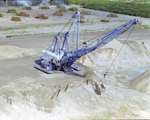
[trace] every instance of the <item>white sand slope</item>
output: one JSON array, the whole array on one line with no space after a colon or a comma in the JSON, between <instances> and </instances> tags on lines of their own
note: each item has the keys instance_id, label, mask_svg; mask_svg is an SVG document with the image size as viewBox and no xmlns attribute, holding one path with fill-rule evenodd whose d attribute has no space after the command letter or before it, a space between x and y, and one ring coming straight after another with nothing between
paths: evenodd
<instances>
[{"instance_id":1,"label":"white sand slope","mask_svg":"<svg viewBox=\"0 0 150 120\"><path fill-rule=\"evenodd\" d=\"M132 79L127 82L127 87L128 85L129 89L134 89L146 94L148 94L150 97L150 71L147 71L142 74Z\"/></svg>"},{"instance_id":2,"label":"white sand slope","mask_svg":"<svg viewBox=\"0 0 150 120\"><path fill-rule=\"evenodd\" d=\"M10 45L4 46L6 45L1 45L0 48L0 59L7 59L21 57L29 56L33 55L37 55L37 50L33 49L28 49L22 48L15 46Z\"/></svg>"},{"instance_id":3,"label":"white sand slope","mask_svg":"<svg viewBox=\"0 0 150 120\"><path fill-rule=\"evenodd\" d=\"M132 41L133 42L129 42L126 44L124 46L117 58L114 62L113 66L111 67L116 68L127 68L132 66L136 66L145 65L149 63L150 63L150 42L146 41L144 44L144 42L140 42ZM109 43L103 47L92 52L80 58L78 61L90 67L97 67L102 66L109 67L112 62L115 58L117 56L118 52L122 46L122 45L123 44L116 40L113 40L113 41Z\"/></svg>"}]
</instances>

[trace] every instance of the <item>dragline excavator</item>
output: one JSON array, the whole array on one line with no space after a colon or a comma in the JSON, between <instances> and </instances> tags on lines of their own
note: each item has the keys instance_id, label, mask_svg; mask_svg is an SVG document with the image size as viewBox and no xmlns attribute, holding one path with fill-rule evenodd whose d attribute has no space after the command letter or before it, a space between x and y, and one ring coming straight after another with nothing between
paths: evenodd
<instances>
[{"instance_id":1,"label":"dragline excavator","mask_svg":"<svg viewBox=\"0 0 150 120\"><path fill-rule=\"evenodd\" d=\"M88 45L80 44L79 39L80 20L80 12L78 9L75 14L75 18L74 18L72 23L70 27L68 32L64 33L58 33L54 38L54 40L52 44L48 47L42 51L41 56L41 64L39 65L37 65L34 67L46 73L53 73L52 70L60 70L65 72L69 72L73 69L78 71L81 70L78 66L75 66L75 61L82 56L95 50L105 45L117 37L125 32L138 23L138 19L131 20L131 21L120 26L101 37L92 42Z\"/></svg>"}]
</instances>

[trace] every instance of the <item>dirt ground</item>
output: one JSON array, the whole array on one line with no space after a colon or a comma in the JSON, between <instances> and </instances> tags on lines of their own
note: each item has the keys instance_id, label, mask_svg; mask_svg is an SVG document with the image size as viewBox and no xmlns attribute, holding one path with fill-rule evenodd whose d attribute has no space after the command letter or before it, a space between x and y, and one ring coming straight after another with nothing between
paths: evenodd
<instances>
[{"instance_id":1,"label":"dirt ground","mask_svg":"<svg viewBox=\"0 0 150 120\"><path fill-rule=\"evenodd\" d=\"M1 118L6 119L35 119L39 120L44 119L85 119L113 119L117 118L121 119L125 118L127 119L131 118L135 119L142 118L150 118L150 101L149 103L150 95L149 90L142 92L138 90L138 87L133 89L131 85L128 87L127 81L132 79L126 74L131 73L135 70L127 69L113 68L105 79L104 74L109 66L105 67L106 62L102 65L98 66L93 69L88 67L89 62L86 63L86 60L89 61L90 57L85 57L84 64L78 63L79 66L82 70L78 72L74 71L73 73L67 74L61 71L56 71L52 74L46 74L34 68L35 65L38 64L42 50L49 46L53 39L54 34L45 35L25 36L19 37L5 38L6 35L13 31L15 33L23 29L17 29L17 31L13 30L0 31L0 33L5 36L0 38L0 67L1 65L0 74L0 101L0 112ZM35 30L35 28L27 28L33 31L40 33L50 30L57 32L63 27L57 24L65 24L73 16L71 15L75 12L69 11L62 16L52 16L53 13L58 10L54 6L50 6L50 9L46 10L40 9L35 5L31 10L21 10L22 7L15 7L17 12L26 12L31 15L29 18L21 17L22 21L16 22L10 20L14 14L6 13L8 8L0 8L0 12L4 13L4 17L0 19L1 24L0 29L36 26L45 25L56 24L55 29L50 26L50 29L46 28ZM118 18L108 18L107 16L109 12L90 10L94 14L89 16L87 15L84 20L88 23L89 21L96 22L100 22L101 19L107 19L112 22L105 24L85 24L81 30L89 29L94 30L103 25L108 28L112 28L121 25L118 21L126 21L137 18L141 21L143 25L149 25L150 21L149 19L125 15L118 15ZM130 30L119 37L108 47L100 49L105 51L102 59L111 60L113 59L116 51L118 50L117 45L123 43L129 34ZM145 30L139 29L141 30L134 30L130 36L127 43L131 43L135 41L141 43L148 43L150 36L150 29ZM102 34L108 32L108 30L99 30L101 31L82 32L82 40L86 41L94 37ZM99 96L94 89L95 82L99 85L104 84L106 88L105 92L101 92ZM141 77L136 80L141 82L143 77L147 86L149 89L149 84L148 82L150 74L148 68L146 68L147 72L146 75L141 73ZM40 20L33 18L39 14L44 14L50 18L46 20ZM97 57L101 53L92 53ZM139 68L139 63L132 67ZM128 49L132 50L133 46L129 45ZM142 65L145 66L149 66L148 62ZM110 50L113 54L106 54ZM91 79L91 80L87 85L87 80ZM136 53L133 49L133 54L137 54ZM32 31L28 31L25 33L29 33ZM96 72L96 68L100 72ZM110 55L110 58L105 57ZM150 51L149 47L146 48ZM71 6L65 6L68 8ZM14 7L8 7L13 9Z\"/></svg>"},{"instance_id":2,"label":"dirt ground","mask_svg":"<svg viewBox=\"0 0 150 120\"><path fill-rule=\"evenodd\" d=\"M34 10L22 10L22 7L1 7L0 10L4 15L4 17L0 19L0 22L4 24L1 24L0 29L5 28L10 28L23 27L30 26L45 25L56 24L60 24L67 23L72 16L74 12L73 11L69 11L66 13L62 13L65 15L63 16L53 16L52 14L58 10L56 7L57 6L50 6L50 9L39 9L39 7L37 6L32 6L32 9ZM110 22L115 21L125 21L133 19L141 19L139 20L143 22L143 24L149 25L150 20L145 18L137 17L133 16L125 15L118 14L119 17L117 18L107 17L108 14L110 14L110 12L106 12L102 11L100 12L95 10L85 9L86 10L90 11L93 13L90 15L85 15L84 21L89 22L89 21L96 22L100 22L100 20L105 19L109 20ZM7 9L11 9L14 8L18 11L16 12L25 12L29 14L30 16L29 18L21 17L22 21L18 22L14 22L10 20L12 16L15 16L15 14L5 13L9 10ZM39 14L44 14L48 16L50 18L47 20L40 20L33 18ZM73 7L71 6L66 6L66 8ZM80 8L81 11L84 8Z\"/></svg>"}]
</instances>

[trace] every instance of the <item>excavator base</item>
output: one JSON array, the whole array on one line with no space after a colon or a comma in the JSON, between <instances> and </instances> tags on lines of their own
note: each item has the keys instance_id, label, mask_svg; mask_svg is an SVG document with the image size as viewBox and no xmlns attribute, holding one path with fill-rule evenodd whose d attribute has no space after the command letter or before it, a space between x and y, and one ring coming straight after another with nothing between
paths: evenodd
<instances>
[{"instance_id":1,"label":"excavator base","mask_svg":"<svg viewBox=\"0 0 150 120\"><path fill-rule=\"evenodd\" d=\"M38 65L36 65L35 68L44 72L48 74L52 74L53 73L50 69L49 71L43 68L42 68Z\"/></svg>"}]
</instances>

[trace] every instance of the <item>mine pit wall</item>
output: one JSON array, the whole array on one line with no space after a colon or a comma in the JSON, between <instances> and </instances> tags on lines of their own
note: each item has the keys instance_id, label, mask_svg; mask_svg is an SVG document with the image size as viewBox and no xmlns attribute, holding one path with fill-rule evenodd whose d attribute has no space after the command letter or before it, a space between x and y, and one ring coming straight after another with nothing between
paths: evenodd
<instances>
[{"instance_id":1,"label":"mine pit wall","mask_svg":"<svg viewBox=\"0 0 150 120\"><path fill-rule=\"evenodd\" d=\"M112 67L113 68L125 68L143 65L147 65L150 61L149 56L150 58L150 42L145 42L147 43L135 41L131 41L124 45L123 49L122 50L115 61ZM78 58L78 62L82 63L85 65L93 68L98 66L98 67L102 66L105 67L109 67L112 62L115 58L118 53L118 52L122 46L122 45L123 44L116 40L113 40L113 41L109 43L103 47L92 52L88 54L83 56L79 59Z\"/></svg>"},{"instance_id":2,"label":"mine pit wall","mask_svg":"<svg viewBox=\"0 0 150 120\"><path fill-rule=\"evenodd\" d=\"M79 118L84 119L97 119L124 118L129 119L134 118L150 118L150 103L149 101L150 97L149 90L150 86L149 81L149 70L139 76L132 79L129 79L126 75L122 74L116 74L112 71L104 78L103 73L97 73L91 68L95 68L104 67L108 68L118 52L122 45L123 44L115 40L105 46L99 49L80 58L78 62L82 63L86 66L81 70L86 72L82 73L83 77L79 77L72 75L59 74L48 75L39 71L38 75L34 76L35 73L32 73L32 77L26 76L16 76L12 81L11 77L9 78L7 73L7 77L3 76L0 79L2 81L9 81L4 85L1 81L0 96L0 110L1 118L8 119L17 119L21 118L28 119L35 119L39 120L44 119L75 119ZM144 43L142 42L133 41L127 43L122 50L120 54L116 60L112 68L122 68L122 69L136 66L145 65L149 63L149 42ZM28 50L17 47L11 46L1 46L0 61L2 58L9 59L20 58L26 56L30 56L37 55L39 52L32 52L35 50ZM104 83L106 90L99 95L96 94L93 88L93 84L96 82L99 86L102 83ZM22 68L22 72L24 72L24 68L30 72L33 69L29 69L29 66ZM5 56L8 55L12 54L12 57ZM93 79L87 83L88 79Z\"/></svg>"}]
</instances>

